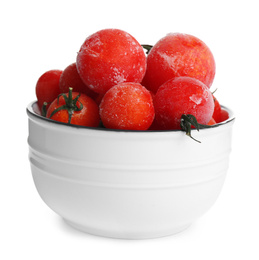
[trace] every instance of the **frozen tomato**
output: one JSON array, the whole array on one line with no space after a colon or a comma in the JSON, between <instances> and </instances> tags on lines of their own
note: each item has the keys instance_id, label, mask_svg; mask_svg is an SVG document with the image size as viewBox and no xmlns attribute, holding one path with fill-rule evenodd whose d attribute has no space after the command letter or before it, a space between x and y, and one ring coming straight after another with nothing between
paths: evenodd
<instances>
[{"instance_id":1,"label":"frozen tomato","mask_svg":"<svg viewBox=\"0 0 259 260\"><path fill-rule=\"evenodd\" d=\"M42 109L43 103L46 102L48 103L48 107L53 100L57 98L57 97L60 93L59 84L60 77L62 73L62 70L50 70L41 75L36 84L36 96L38 101L38 105L40 109Z\"/></svg>"},{"instance_id":2,"label":"frozen tomato","mask_svg":"<svg viewBox=\"0 0 259 260\"><path fill-rule=\"evenodd\" d=\"M162 129L181 129L180 122L183 114L187 115L191 115L196 118L198 123L206 125L212 117L213 112L214 108L214 104L213 97L209 89L203 83L196 79L188 77L178 77L168 81L161 86L158 90L155 96L154 100L154 104L156 115L156 124Z\"/></svg>"},{"instance_id":3,"label":"frozen tomato","mask_svg":"<svg viewBox=\"0 0 259 260\"><path fill-rule=\"evenodd\" d=\"M85 94L81 94L77 92L72 92L72 89L70 88L68 93L59 94L58 98L53 101L48 108L46 117L61 122L72 124L85 126L92 127L96 127L99 125L100 121L99 113L99 109L97 105L94 100L93 100Z\"/></svg>"},{"instance_id":4,"label":"frozen tomato","mask_svg":"<svg viewBox=\"0 0 259 260\"><path fill-rule=\"evenodd\" d=\"M134 130L147 130L151 125L153 121L154 117L154 110L152 97L149 91L139 83L120 83L107 91L102 100L100 106L100 114L103 125L107 128L117 129Z\"/></svg>"},{"instance_id":5,"label":"frozen tomato","mask_svg":"<svg viewBox=\"0 0 259 260\"><path fill-rule=\"evenodd\" d=\"M69 88L72 88L74 92L84 93L85 94L92 98L96 98L98 95L98 94L94 92L87 87L82 80L79 75L77 70L76 63L72 63L64 69L63 73L61 75L59 83L60 93L67 93L69 90Z\"/></svg>"},{"instance_id":6,"label":"frozen tomato","mask_svg":"<svg viewBox=\"0 0 259 260\"><path fill-rule=\"evenodd\" d=\"M161 85L170 79L181 76L186 76L195 78L204 83L207 87L211 87L215 74L215 63L213 55L206 44L196 37L187 34L171 33L158 41L150 51L147 57L147 67L145 76L142 83L147 88L155 93L159 87Z\"/></svg>"},{"instance_id":7,"label":"frozen tomato","mask_svg":"<svg viewBox=\"0 0 259 260\"><path fill-rule=\"evenodd\" d=\"M86 39L79 50L76 63L79 74L86 85L90 87L95 92L103 94L109 89L115 85L124 82L141 82L144 76L146 68L146 57L143 48L134 37L124 31L116 29L104 29L93 34Z\"/></svg>"}]
</instances>

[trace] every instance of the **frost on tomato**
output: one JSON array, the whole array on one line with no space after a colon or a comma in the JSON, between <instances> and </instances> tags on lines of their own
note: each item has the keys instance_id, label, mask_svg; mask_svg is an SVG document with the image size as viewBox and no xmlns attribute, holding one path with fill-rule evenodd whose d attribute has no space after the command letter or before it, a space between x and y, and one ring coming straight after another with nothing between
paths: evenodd
<instances>
[{"instance_id":1,"label":"frost on tomato","mask_svg":"<svg viewBox=\"0 0 259 260\"><path fill-rule=\"evenodd\" d=\"M85 84L91 88L94 91L101 94L105 94L106 91L115 85L124 82L134 82L138 83L142 81L146 70L146 57L142 47L135 38L126 32L116 29L104 29L89 36L82 45L78 53L76 63L79 74Z\"/></svg>"},{"instance_id":2,"label":"frost on tomato","mask_svg":"<svg viewBox=\"0 0 259 260\"><path fill-rule=\"evenodd\" d=\"M152 97L149 91L140 84L138 83L120 83L107 91L102 100L100 106L100 114L103 125L107 128L115 129L134 130L147 130L151 125L153 121L154 117L154 109Z\"/></svg>"},{"instance_id":3,"label":"frost on tomato","mask_svg":"<svg viewBox=\"0 0 259 260\"><path fill-rule=\"evenodd\" d=\"M161 86L158 90L154 98L154 104L156 115L156 123L160 128L165 130L176 129L181 129L180 123L182 115L190 115L194 116L199 124L207 125L212 117L214 109L214 104L213 97L209 89L201 82L193 78L187 77L178 77L168 81Z\"/></svg>"},{"instance_id":4,"label":"frost on tomato","mask_svg":"<svg viewBox=\"0 0 259 260\"><path fill-rule=\"evenodd\" d=\"M201 81L209 88L212 84L215 74L215 63L213 55L207 45L199 39L191 35L176 33L171 33L158 41L151 49L147 57L147 65L146 74L143 80L142 84L147 88L155 93L159 87L168 80L180 76L186 76L195 78Z\"/></svg>"}]
</instances>

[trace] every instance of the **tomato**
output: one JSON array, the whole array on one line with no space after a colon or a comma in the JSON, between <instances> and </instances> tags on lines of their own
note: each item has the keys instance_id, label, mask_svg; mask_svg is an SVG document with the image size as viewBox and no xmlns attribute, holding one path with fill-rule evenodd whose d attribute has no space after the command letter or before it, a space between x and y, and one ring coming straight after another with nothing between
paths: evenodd
<instances>
[{"instance_id":1,"label":"tomato","mask_svg":"<svg viewBox=\"0 0 259 260\"><path fill-rule=\"evenodd\" d=\"M68 93L64 94L60 94L58 98L53 101L50 105L47 111L46 117L54 120L66 123L91 127L96 127L100 124L99 110L98 105L91 98L84 94L81 94L77 92L72 92L72 89L70 88Z\"/></svg>"},{"instance_id":2,"label":"tomato","mask_svg":"<svg viewBox=\"0 0 259 260\"><path fill-rule=\"evenodd\" d=\"M117 129L134 130L147 130L151 125L153 121L154 117L154 109L152 97L149 91L140 84L138 83L120 83L107 91L102 100L100 106L100 115L103 125L107 128Z\"/></svg>"},{"instance_id":3,"label":"tomato","mask_svg":"<svg viewBox=\"0 0 259 260\"><path fill-rule=\"evenodd\" d=\"M78 71L79 74L85 84L94 91L101 94L105 94L106 91L115 85L124 82L141 82L144 76L146 68L146 56L142 47L135 38L126 32L116 29L104 29L89 36L82 45L78 53L76 62Z\"/></svg>"},{"instance_id":4,"label":"tomato","mask_svg":"<svg viewBox=\"0 0 259 260\"><path fill-rule=\"evenodd\" d=\"M59 83L60 93L67 93L69 90L69 88L72 88L74 92L84 93L85 94L92 98L96 98L98 95L98 94L94 92L87 86L84 83L80 77L77 70L76 63L72 63L64 69L63 73L61 75Z\"/></svg>"},{"instance_id":5,"label":"tomato","mask_svg":"<svg viewBox=\"0 0 259 260\"><path fill-rule=\"evenodd\" d=\"M215 108L214 106L213 118L215 119L216 123L219 123L224 121L228 119L229 117L229 115L227 111L221 107L221 106L218 100L213 96L214 100Z\"/></svg>"},{"instance_id":6,"label":"tomato","mask_svg":"<svg viewBox=\"0 0 259 260\"><path fill-rule=\"evenodd\" d=\"M209 121L207 125L215 125L216 123L216 122L213 117L212 117L210 121Z\"/></svg>"},{"instance_id":7,"label":"tomato","mask_svg":"<svg viewBox=\"0 0 259 260\"><path fill-rule=\"evenodd\" d=\"M210 91L205 84L196 79L188 77L178 77L170 80L163 84L158 90L154 98L154 104L156 116L155 120L157 125L162 129L166 130L175 129L181 129L181 118L183 114L188 115L190 114L196 118L198 123L205 125L209 122L212 116L214 109L214 104L213 97Z\"/></svg>"},{"instance_id":8,"label":"tomato","mask_svg":"<svg viewBox=\"0 0 259 260\"><path fill-rule=\"evenodd\" d=\"M173 78L181 76L186 76L195 78L201 81L209 88L212 84L215 74L215 63L213 55L207 45L196 37L187 34L171 33L158 41L151 49L147 56L147 67L145 76L142 83L144 86L155 93L162 84Z\"/></svg>"},{"instance_id":9,"label":"tomato","mask_svg":"<svg viewBox=\"0 0 259 260\"><path fill-rule=\"evenodd\" d=\"M227 121L225 120L229 119L229 114L225 109L221 109L221 111L219 121L220 122Z\"/></svg>"},{"instance_id":10,"label":"tomato","mask_svg":"<svg viewBox=\"0 0 259 260\"><path fill-rule=\"evenodd\" d=\"M57 97L60 93L59 84L60 77L62 73L62 70L50 70L41 75L36 84L36 96L38 101L38 105L41 111L44 102L47 102L49 107L49 105L53 100L57 98Z\"/></svg>"},{"instance_id":11,"label":"tomato","mask_svg":"<svg viewBox=\"0 0 259 260\"><path fill-rule=\"evenodd\" d=\"M216 96L213 96L214 100L214 109L213 116L214 120L218 123L220 122L221 112L221 107L219 101L214 97Z\"/></svg>"}]
</instances>

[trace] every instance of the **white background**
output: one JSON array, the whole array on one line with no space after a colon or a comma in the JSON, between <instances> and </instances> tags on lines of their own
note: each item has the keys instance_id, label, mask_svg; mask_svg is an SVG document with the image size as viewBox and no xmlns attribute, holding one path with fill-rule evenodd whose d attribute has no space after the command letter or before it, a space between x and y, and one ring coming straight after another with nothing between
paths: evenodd
<instances>
[{"instance_id":1,"label":"white background","mask_svg":"<svg viewBox=\"0 0 259 260\"><path fill-rule=\"evenodd\" d=\"M259 186L258 153L259 135L258 111L259 65L259 28L258 1L227 1L175 1L171 0L149 1L125 1L119 0L97 1L53 1L17 1L2 1L0 6L1 46L1 79L0 83L1 89L0 103L1 109L1 164L0 197L1 208L0 219L0 236L1 240L0 259L125 259L200 259L259 259ZM146 240L122 240L102 238L82 233L71 228L45 205L37 193L32 180L28 158L27 134L28 136L26 108L27 104L35 99L35 85L39 76L49 69L63 69L75 60L77 52L86 37L98 30L111 27L121 29L130 33L142 44L152 44L170 32L179 32L192 34L200 38L209 46L215 57L217 70L212 89L218 89L215 95L221 103L233 109L236 116L230 165L225 184L219 198L210 211L196 222L187 230L177 235L163 238Z\"/></svg>"}]
</instances>

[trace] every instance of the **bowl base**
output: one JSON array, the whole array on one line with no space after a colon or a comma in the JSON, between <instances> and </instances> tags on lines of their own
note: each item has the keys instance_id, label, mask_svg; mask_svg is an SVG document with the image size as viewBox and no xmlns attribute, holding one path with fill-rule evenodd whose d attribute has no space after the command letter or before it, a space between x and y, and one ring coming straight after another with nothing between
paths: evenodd
<instances>
[{"instance_id":1,"label":"bowl base","mask_svg":"<svg viewBox=\"0 0 259 260\"><path fill-rule=\"evenodd\" d=\"M63 219L65 223L74 228L82 232L87 233L93 235L109 238L120 239L133 239L131 240L149 239L158 238L167 236L174 235L183 231L187 229L191 224L191 223L182 226L176 227L170 230L158 232L159 231L149 232L126 232L120 231L102 230L89 227L80 225L76 223L70 221L66 219Z\"/></svg>"}]
</instances>

